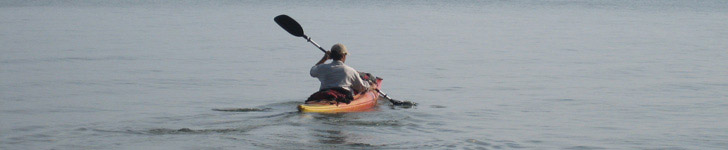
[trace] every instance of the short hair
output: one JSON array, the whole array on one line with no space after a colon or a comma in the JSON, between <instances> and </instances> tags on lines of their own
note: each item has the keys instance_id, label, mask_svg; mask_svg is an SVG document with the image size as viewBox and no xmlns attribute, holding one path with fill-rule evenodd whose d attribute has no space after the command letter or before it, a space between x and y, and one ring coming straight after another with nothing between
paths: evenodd
<instances>
[{"instance_id":1,"label":"short hair","mask_svg":"<svg viewBox=\"0 0 728 150\"><path fill-rule=\"evenodd\" d=\"M341 60L346 54L335 53L331 53L330 56L332 59L337 60Z\"/></svg>"}]
</instances>

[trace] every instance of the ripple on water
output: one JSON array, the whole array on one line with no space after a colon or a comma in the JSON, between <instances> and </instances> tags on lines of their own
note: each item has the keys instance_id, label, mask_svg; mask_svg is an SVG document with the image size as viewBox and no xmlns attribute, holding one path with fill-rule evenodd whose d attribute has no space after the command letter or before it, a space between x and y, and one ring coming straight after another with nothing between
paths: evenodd
<instances>
[{"instance_id":1,"label":"ripple on water","mask_svg":"<svg viewBox=\"0 0 728 150\"><path fill-rule=\"evenodd\" d=\"M569 147L564 149L571 150L596 150L607 149L602 147L586 146L576 146L572 147Z\"/></svg>"},{"instance_id":2,"label":"ripple on water","mask_svg":"<svg viewBox=\"0 0 728 150\"><path fill-rule=\"evenodd\" d=\"M232 112L248 112L265 111L269 111L272 109L270 108L218 108L220 109L216 108L211 110L215 111Z\"/></svg>"},{"instance_id":3,"label":"ripple on water","mask_svg":"<svg viewBox=\"0 0 728 150\"><path fill-rule=\"evenodd\" d=\"M438 108L438 109L442 108L446 108L446 106L438 105L431 105L430 108Z\"/></svg>"},{"instance_id":4,"label":"ripple on water","mask_svg":"<svg viewBox=\"0 0 728 150\"><path fill-rule=\"evenodd\" d=\"M44 128L47 126L33 125L32 126L28 126L11 129L14 131L19 131L23 132L32 131Z\"/></svg>"},{"instance_id":5,"label":"ripple on water","mask_svg":"<svg viewBox=\"0 0 728 150\"><path fill-rule=\"evenodd\" d=\"M466 140L466 142L476 144L474 145L487 146L491 146L492 144L487 142L473 139L470 139Z\"/></svg>"},{"instance_id":6,"label":"ripple on water","mask_svg":"<svg viewBox=\"0 0 728 150\"><path fill-rule=\"evenodd\" d=\"M470 138L472 139L467 139L463 141L458 141L456 145L458 145L458 147L462 147L462 149L518 149L527 148L526 146L522 146L522 145L516 142L507 140L494 140L478 138L479 139Z\"/></svg>"},{"instance_id":7,"label":"ripple on water","mask_svg":"<svg viewBox=\"0 0 728 150\"><path fill-rule=\"evenodd\" d=\"M677 147L662 147L660 148L654 148L644 149L647 150L688 150L687 148Z\"/></svg>"},{"instance_id":8,"label":"ripple on water","mask_svg":"<svg viewBox=\"0 0 728 150\"><path fill-rule=\"evenodd\" d=\"M156 129L149 129L147 133L156 135L175 134L194 134L215 133L236 133L234 132L240 133L244 133L253 129L255 128L240 128L220 129L192 129L188 128L174 129L158 128Z\"/></svg>"},{"instance_id":9,"label":"ripple on water","mask_svg":"<svg viewBox=\"0 0 728 150\"><path fill-rule=\"evenodd\" d=\"M338 121L324 122L324 124L335 125L354 126L390 126L395 127L403 126L407 125L397 120L389 120L371 121L367 121L349 120L336 120Z\"/></svg>"}]
</instances>

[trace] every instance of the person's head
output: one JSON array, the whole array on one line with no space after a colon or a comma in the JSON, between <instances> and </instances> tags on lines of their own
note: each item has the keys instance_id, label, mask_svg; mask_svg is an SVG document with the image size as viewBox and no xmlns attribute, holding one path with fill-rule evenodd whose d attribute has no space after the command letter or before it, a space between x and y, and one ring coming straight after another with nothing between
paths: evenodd
<instances>
[{"instance_id":1,"label":"person's head","mask_svg":"<svg viewBox=\"0 0 728 150\"><path fill-rule=\"evenodd\" d=\"M331 52L330 57L334 60L344 60L348 52L346 48L343 44L338 43L334 45L333 45L331 49Z\"/></svg>"}]
</instances>

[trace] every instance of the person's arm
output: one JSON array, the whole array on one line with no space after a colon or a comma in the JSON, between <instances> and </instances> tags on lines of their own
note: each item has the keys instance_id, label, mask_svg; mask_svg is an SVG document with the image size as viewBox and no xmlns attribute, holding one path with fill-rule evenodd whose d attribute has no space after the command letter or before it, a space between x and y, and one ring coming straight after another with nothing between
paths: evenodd
<instances>
[{"instance_id":1,"label":"person's arm","mask_svg":"<svg viewBox=\"0 0 728 150\"><path fill-rule=\"evenodd\" d=\"M311 67L310 72L310 76L313 77L318 77L318 73L317 68L318 70L318 65L314 65L316 66Z\"/></svg>"},{"instance_id":2,"label":"person's arm","mask_svg":"<svg viewBox=\"0 0 728 150\"><path fill-rule=\"evenodd\" d=\"M329 58L330 60L330 53L331 53L330 51L326 51L325 55L321 58L322 59L318 61L315 65L319 65L325 63Z\"/></svg>"},{"instance_id":3,"label":"person's arm","mask_svg":"<svg viewBox=\"0 0 728 150\"><path fill-rule=\"evenodd\" d=\"M323 56L321 60L314 65L310 70L310 75L313 77L318 77L318 66L322 64L328 60L329 58L330 51L326 51L325 55Z\"/></svg>"},{"instance_id":4,"label":"person's arm","mask_svg":"<svg viewBox=\"0 0 728 150\"><path fill-rule=\"evenodd\" d=\"M371 86L370 86L369 82L362 80L358 72L354 71L354 80L352 83L353 89L360 93L369 90Z\"/></svg>"}]
</instances>

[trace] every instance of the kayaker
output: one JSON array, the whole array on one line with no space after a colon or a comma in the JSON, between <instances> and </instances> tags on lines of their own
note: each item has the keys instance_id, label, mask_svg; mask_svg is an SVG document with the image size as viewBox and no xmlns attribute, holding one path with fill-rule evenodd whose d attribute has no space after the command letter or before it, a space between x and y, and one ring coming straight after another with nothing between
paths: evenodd
<instances>
[{"instance_id":1,"label":"kayaker","mask_svg":"<svg viewBox=\"0 0 728 150\"><path fill-rule=\"evenodd\" d=\"M323 57L310 69L310 76L317 78L321 82L319 91L311 95L306 101L308 103L314 101L316 102L322 100L334 100L337 102L343 102L348 104L353 98L353 95L363 92L366 92L370 87L370 83L367 81L362 79L357 71L344 63L346 60L348 53L347 48L342 44L339 43L332 46L331 51L327 51ZM328 59L332 59L333 62L324 64Z\"/></svg>"}]
</instances>

